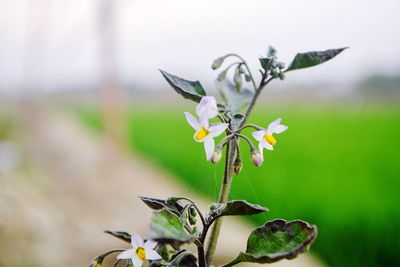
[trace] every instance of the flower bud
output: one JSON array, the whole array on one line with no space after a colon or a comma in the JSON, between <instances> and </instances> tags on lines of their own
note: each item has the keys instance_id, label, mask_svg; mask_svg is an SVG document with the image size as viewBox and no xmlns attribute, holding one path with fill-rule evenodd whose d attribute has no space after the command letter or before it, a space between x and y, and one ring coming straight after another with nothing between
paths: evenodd
<instances>
[{"instance_id":1,"label":"flower bud","mask_svg":"<svg viewBox=\"0 0 400 267\"><path fill-rule=\"evenodd\" d=\"M276 52L277 52L275 48L271 46L270 45L267 53L267 55L270 57L274 57L276 56Z\"/></svg>"},{"instance_id":2,"label":"flower bud","mask_svg":"<svg viewBox=\"0 0 400 267\"><path fill-rule=\"evenodd\" d=\"M280 71L278 75L280 79L280 80L284 80L285 79L285 75L283 71Z\"/></svg>"},{"instance_id":3,"label":"flower bud","mask_svg":"<svg viewBox=\"0 0 400 267\"><path fill-rule=\"evenodd\" d=\"M215 149L210 159L211 163L215 164L219 162L222 156L222 145L219 144Z\"/></svg>"},{"instance_id":4,"label":"flower bud","mask_svg":"<svg viewBox=\"0 0 400 267\"><path fill-rule=\"evenodd\" d=\"M218 208L218 204L216 203L212 203L212 205L211 203L209 207L211 211L213 211L217 209Z\"/></svg>"},{"instance_id":5,"label":"flower bud","mask_svg":"<svg viewBox=\"0 0 400 267\"><path fill-rule=\"evenodd\" d=\"M284 69L285 67L285 63L283 62L275 62L274 67L281 69Z\"/></svg>"},{"instance_id":6,"label":"flower bud","mask_svg":"<svg viewBox=\"0 0 400 267\"><path fill-rule=\"evenodd\" d=\"M242 161L240 157L237 157L234 162L233 166L233 170L235 175L239 175L240 171L241 173L242 165L243 167Z\"/></svg>"},{"instance_id":7,"label":"flower bud","mask_svg":"<svg viewBox=\"0 0 400 267\"><path fill-rule=\"evenodd\" d=\"M189 212L190 216L195 216L193 217L197 216L197 214L196 207L195 209L192 205L189 209Z\"/></svg>"},{"instance_id":8,"label":"flower bud","mask_svg":"<svg viewBox=\"0 0 400 267\"><path fill-rule=\"evenodd\" d=\"M242 74L240 68L241 67L238 67L235 72L234 78L235 88L238 90L236 91L241 91L243 82L242 79Z\"/></svg>"},{"instance_id":9,"label":"flower bud","mask_svg":"<svg viewBox=\"0 0 400 267\"><path fill-rule=\"evenodd\" d=\"M251 158L253 163L256 167L260 167L262 164L262 157L259 151L255 149L252 149L251 152Z\"/></svg>"},{"instance_id":10,"label":"flower bud","mask_svg":"<svg viewBox=\"0 0 400 267\"><path fill-rule=\"evenodd\" d=\"M274 78L278 78L279 77L280 69L278 68L273 68L275 69L271 70L271 74Z\"/></svg>"},{"instance_id":11,"label":"flower bud","mask_svg":"<svg viewBox=\"0 0 400 267\"><path fill-rule=\"evenodd\" d=\"M189 216L188 218L189 220L189 222L191 225L195 225L197 221L196 217L193 216Z\"/></svg>"},{"instance_id":12,"label":"flower bud","mask_svg":"<svg viewBox=\"0 0 400 267\"><path fill-rule=\"evenodd\" d=\"M218 75L217 80L219 81L223 81L225 79L227 72L227 70L226 70L224 71L223 71Z\"/></svg>"},{"instance_id":13,"label":"flower bud","mask_svg":"<svg viewBox=\"0 0 400 267\"><path fill-rule=\"evenodd\" d=\"M212 64L211 68L214 70L218 69L222 64L225 58L226 57L220 57L216 59L215 59Z\"/></svg>"}]
</instances>

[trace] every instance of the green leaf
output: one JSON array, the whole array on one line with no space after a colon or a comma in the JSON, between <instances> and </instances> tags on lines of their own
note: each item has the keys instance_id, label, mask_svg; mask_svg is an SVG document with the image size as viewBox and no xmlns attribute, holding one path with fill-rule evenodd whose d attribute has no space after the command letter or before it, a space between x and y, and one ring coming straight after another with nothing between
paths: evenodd
<instances>
[{"instance_id":1,"label":"green leaf","mask_svg":"<svg viewBox=\"0 0 400 267\"><path fill-rule=\"evenodd\" d=\"M105 233L109 234L122 240L126 242L131 243L131 235L129 233L121 231L107 231L109 230L105 231Z\"/></svg>"},{"instance_id":2,"label":"green leaf","mask_svg":"<svg viewBox=\"0 0 400 267\"><path fill-rule=\"evenodd\" d=\"M159 210L165 207L166 205L166 201L164 200L154 198L144 197L139 197L146 205L152 209L157 210Z\"/></svg>"},{"instance_id":3,"label":"green leaf","mask_svg":"<svg viewBox=\"0 0 400 267\"><path fill-rule=\"evenodd\" d=\"M164 208L164 209L154 212L151 219L150 226L149 237L161 243L166 243L177 244L188 243L192 241L197 237L197 232L192 234L187 232L184 227L184 223L180 219L178 216L169 210Z\"/></svg>"},{"instance_id":4,"label":"green leaf","mask_svg":"<svg viewBox=\"0 0 400 267\"><path fill-rule=\"evenodd\" d=\"M222 216L243 215L253 215L264 212L268 211L268 209L258 205L249 203L249 202L242 200L235 200L227 203L218 205L219 204L215 204L213 205L217 208L212 212L214 213L213 218L214 219L215 219Z\"/></svg>"},{"instance_id":5,"label":"green leaf","mask_svg":"<svg viewBox=\"0 0 400 267\"><path fill-rule=\"evenodd\" d=\"M160 70L161 73L170 85L172 87L173 87L176 92L181 95L185 98L190 99L196 102L200 102L201 98L206 95L206 92L202 86L199 81L191 81L180 78L174 75L168 73L162 70Z\"/></svg>"},{"instance_id":6,"label":"green leaf","mask_svg":"<svg viewBox=\"0 0 400 267\"><path fill-rule=\"evenodd\" d=\"M272 67L273 61L274 61L273 58L259 58L260 63L263 69L267 71L268 70Z\"/></svg>"},{"instance_id":7,"label":"green leaf","mask_svg":"<svg viewBox=\"0 0 400 267\"><path fill-rule=\"evenodd\" d=\"M180 215L182 212L184 208L176 202L175 202L172 204L168 203L168 201L154 198L144 197L139 197L147 206L154 210L160 210L164 208L167 208L174 212L175 214Z\"/></svg>"},{"instance_id":8,"label":"green leaf","mask_svg":"<svg viewBox=\"0 0 400 267\"><path fill-rule=\"evenodd\" d=\"M176 255L168 264L167 262L167 266L172 267L196 267L197 265L197 259L191 252L187 251L183 251Z\"/></svg>"},{"instance_id":9,"label":"green leaf","mask_svg":"<svg viewBox=\"0 0 400 267\"><path fill-rule=\"evenodd\" d=\"M242 90L238 91L233 83L226 79L222 80L224 81L218 81L217 79L216 86L220 93L222 97L225 101L233 113L237 113L241 111L243 109L250 103L253 96L253 92L247 89L243 88Z\"/></svg>"},{"instance_id":10,"label":"green leaf","mask_svg":"<svg viewBox=\"0 0 400 267\"><path fill-rule=\"evenodd\" d=\"M344 50L348 48L346 47L342 48L336 49L331 49L324 51L315 51L303 53L298 53L290 65L286 70L287 71L311 67L317 65L321 64L331 59L339 54Z\"/></svg>"},{"instance_id":11,"label":"green leaf","mask_svg":"<svg viewBox=\"0 0 400 267\"><path fill-rule=\"evenodd\" d=\"M293 259L299 254L308 250L311 244L314 242L317 235L317 230L316 226L312 226L303 221L299 220L288 222L284 220L279 219L268 222L263 226L253 231L250 235L247 242L247 248L245 253L241 252L237 258L228 265L233 265L241 262L272 263L284 259Z\"/></svg>"}]
</instances>

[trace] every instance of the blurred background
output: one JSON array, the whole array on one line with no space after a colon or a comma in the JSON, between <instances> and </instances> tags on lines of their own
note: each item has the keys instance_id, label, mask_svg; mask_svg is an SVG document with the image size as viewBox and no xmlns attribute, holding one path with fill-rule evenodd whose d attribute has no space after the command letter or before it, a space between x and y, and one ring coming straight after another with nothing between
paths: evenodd
<instances>
[{"instance_id":1,"label":"blurred background","mask_svg":"<svg viewBox=\"0 0 400 267\"><path fill-rule=\"evenodd\" d=\"M302 0L263 1L103 0L0 0L0 266L86 266L92 257L109 248L126 246L102 233L105 229L144 233L150 213L137 199L138 194L165 198L174 193L193 197L204 204L217 200L222 173L222 163L215 166L205 161L203 147L192 140L193 132L183 117L183 111L194 111L194 103L183 99L170 88L157 69L162 69L190 80L199 80L210 94L218 96L214 83L217 73L209 68L215 58L230 52L238 53L246 59L254 74L258 75L258 57L265 55L270 44L276 48L278 59L289 64L296 53L349 46L350 48L331 61L313 68L288 73L285 81L274 80L264 92L250 121L264 126L280 116L290 129L279 137L275 152L265 154L265 164L260 168L254 168L248 159L247 147L243 146L244 169L233 183L231 199L244 199L270 208L269 214L251 217L246 221L227 220L245 239L252 228L274 218L303 219L319 226L319 236L308 257L294 260L291 266L400 266L399 200L400 180L399 148L400 124L400 71L399 2L395 0L312 1ZM219 246L224 257L232 258L244 246L227 231Z\"/></svg>"}]
</instances>

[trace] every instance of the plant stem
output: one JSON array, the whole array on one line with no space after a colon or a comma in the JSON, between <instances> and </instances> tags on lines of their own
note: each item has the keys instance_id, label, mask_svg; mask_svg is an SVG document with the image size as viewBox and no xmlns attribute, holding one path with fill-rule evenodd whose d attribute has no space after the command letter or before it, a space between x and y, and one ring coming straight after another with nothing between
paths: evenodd
<instances>
[{"instance_id":1,"label":"plant stem","mask_svg":"<svg viewBox=\"0 0 400 267\"><path fill-rule=\"evenodd\" d=\"M249 116L252 111L257 100L262 90L270 81L274 79L273 77L269 78L266 82L265 80L265 76L263 76L263 77L258 88L255 93L249 106L244 116L244 120L242 122L240 126L242 127L246 122Z\"/></svg>"},{"instance_id":2,"label":"plant stem","mask_svg":"<svg viewBox=\"0 0 400 267\"><path fill-rule=\"evenodd\" d=\"M205 254L204 248L202 244L197 246L198 248L198 253L199 267L206 267Z\"/></svg>"},{"instance_id":3,"label":"plant stem","mask_svg":"<svg viewBox=\"0 0 400 267\"><path fill-rule=\"evenodd\" d=\"M225 167L223 181L219 197L219 203L226 203L228 200L231 186L232 182L232 176L233 164L235 159L236 153L236 146L234 140L231 140L227 146L226 152ZM214 259L215 251L222 224L222 216L215 221L209 241L206 258L208 265L212 265Z\"/></svg>"},{"instance_id":4,"label":"plant stem","mask_svg":"<svg viewBox=\"0 0 400 267\"><path fill-rule=\"evenodd\" d=\"M234 163L237 151L236 144L234 140L230 140L227 146L225 163L224 176L222 185L219 197L219 203L226 203L228 200L232 182L233 165ZM258 87L256 87L253 77L245 61L239 56L235 54L230 54L227 56L235 56L239 58L243 63L246 67L248 71L254 86L255 93L241 123L238 128L243 127L247 119L252 111L255 104L263 88L274 78L272 77L266 80L266 73L263 73L262 78ZM222 216L215 221L209 241L206 257L207 264L208 266L212 265L214 259L215 253L216 248L222 224ZM237 131L239 129L232 129L233 131Z\"/></svg>"}]
</instances>

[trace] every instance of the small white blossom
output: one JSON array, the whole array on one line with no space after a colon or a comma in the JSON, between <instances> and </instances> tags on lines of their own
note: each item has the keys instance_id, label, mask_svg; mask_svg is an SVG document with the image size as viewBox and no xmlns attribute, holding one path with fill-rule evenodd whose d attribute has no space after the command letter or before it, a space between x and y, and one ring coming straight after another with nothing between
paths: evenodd
<instances>
[{"instance_id":1,"label":"small white blossom","mask_svg":"<svg viewBox=\"0 0 400 267\"><path fill-rule=\"evenodd\" d=\"M259 146L258 147L261 155L261 159L263 162L263 149L265 148L269 150L273 150L273 146L276 144L276 140L273 134L278 134L283 132L288 129L288 127L284 125L280 124L281 120L282 119L277 119L269 124L267 128L268 129L263 129L256 131L252 133L253 137L259 142Z\"/></svg>"},{"instance_id":2,"label":"small white blossom","mask_svg":"<svg viewBox=\"0 0 400 267\"><path fill-rule=\"evenodd\" d=\"M207 96L203 97L198 105L197 104L196 110L196 114L201 118L211 119L216 117L218 114L218 110L216 101L214 97L212 96Z\"/></svg>"},{"instance_id":3,"label":"small white blossom","mask_svg":"<svg viewBox=\"0 0 400 267\"><path fill-rule=\"evenodd\" d=\"M117 259L130 259L135 267L142 267L144 260L156 260L161 259L161 256L153 249L157 246L157 242L153 241L154 240L149 240L145 242L138 234L132 234L131 238L131 242L132 248L124 251L117 256Z\"/></svg>"},{"instance_id":4,"label":"small white blossom","mask_svg":"<svg viewBox=\"0 0 400 267\"><path fill-rule=\"evenodd\" d=\"M215 143L213 138L223 133L228 127L228 123L218 123L210 126L207 117L200 117L199 120L191 114L185 111L185 118L195 131L194 138L195 141L204 143L204 146L206 154L206 160L210 160L215 148Z\"/></svg>"}]
</instances>

